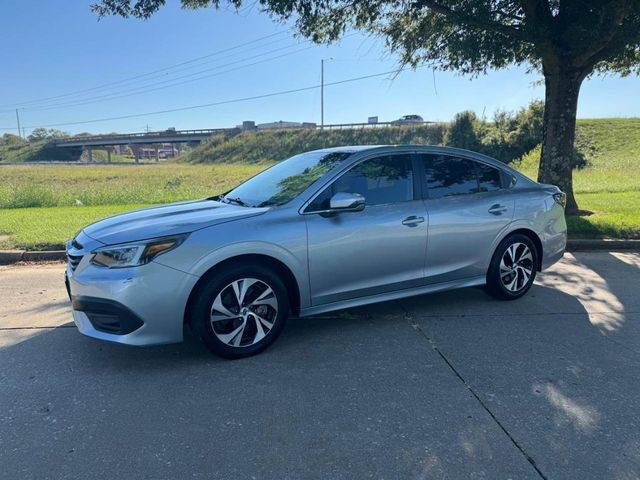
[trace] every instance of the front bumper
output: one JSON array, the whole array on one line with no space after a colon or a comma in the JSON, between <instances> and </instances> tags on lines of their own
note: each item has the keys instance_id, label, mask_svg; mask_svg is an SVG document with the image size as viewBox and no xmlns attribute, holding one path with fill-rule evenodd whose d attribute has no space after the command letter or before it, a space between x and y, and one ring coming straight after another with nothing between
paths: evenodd
<instances>
[{"instance_id":1,"label":"front bumper","mask_svg":"<svg viewBox=\"0 0 640 480\"><path fill-rule=\"evenodd\" d=\"M130 345L153 345L180 342L183 337L183 322L185 309L189 295L197 281L198 277L153 262L139 267L118 269L110 269L90 264L90 254L84 256L75 268L69 263L65 274L72 303L74 322L82 334L103 340Z\"/></svg>"}]
</instances>

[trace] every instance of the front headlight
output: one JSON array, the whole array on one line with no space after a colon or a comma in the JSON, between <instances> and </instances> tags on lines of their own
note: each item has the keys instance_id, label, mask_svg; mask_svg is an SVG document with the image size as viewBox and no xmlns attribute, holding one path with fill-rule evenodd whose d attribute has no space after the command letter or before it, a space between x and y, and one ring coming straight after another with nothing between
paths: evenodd
<instances>
[{"instance_id":1,"label":"front headlight","mask_svg":"<svg viewBox=\"0 0 640 480\"><path fill-rule=\"evenodd\" d=\"M188 234L147 240L139 242L103 247L93 251L94 256L90 261L96 265L112 268L121 268L139 266L148 263L154 258L177 247L185 240Z\"/></svg>"}]
</instances>

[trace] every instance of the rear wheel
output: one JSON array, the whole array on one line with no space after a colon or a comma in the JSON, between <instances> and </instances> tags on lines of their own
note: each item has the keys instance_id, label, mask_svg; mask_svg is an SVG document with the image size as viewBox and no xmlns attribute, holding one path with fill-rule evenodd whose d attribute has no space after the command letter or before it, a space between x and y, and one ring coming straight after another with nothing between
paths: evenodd
<instances>
[{"instance_id":1,"label":"rear wheel","mask_svg":"<svg viewBox=\"0 0 640 480\"><path fill-rule=\"evenodd\" d=\"M487 275L486 290L493 296L500 299L511 300L519 298L526 294L531 287L535 279L538 262L538 253L534 244L528 236L521 234L514 234L503 240L494 253Z\"/></svg>"},{"instance_id":2,"label":"rear wheel","mask_svg":"<svg viewBox=\"0 0 640 480\"><path fill-rule=\"evenodd\" d=\"M280 278L268 268L257 265L239 265L227 268L212 276L202 285L191 309L190 322L205 344L212 352L226 358L241 358L257 354L274 342L284 328L289 312L289 301L286 288Z\"/></svg>"}]
</instances>

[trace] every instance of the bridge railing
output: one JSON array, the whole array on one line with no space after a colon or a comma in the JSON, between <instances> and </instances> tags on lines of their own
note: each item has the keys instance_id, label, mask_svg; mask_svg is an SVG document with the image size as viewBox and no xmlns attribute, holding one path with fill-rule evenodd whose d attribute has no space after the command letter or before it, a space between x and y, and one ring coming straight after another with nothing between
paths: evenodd
<instances>
[{"instance_id":1,"label":"bridge railing","mask_svg":"<svg viewBox=\"0 0 640 480\"><path fill-rule=\"evenodd\" d=\"M58 145L63 145L66 143L71 143L95 141L124 140L129 139L150 138L150 139L169 136L174 137L186 137L196 135L213 135L219 133L223 133L238 130L235 128L220 128L216 129L204 129L182 130L169 130L150 132L141 132L122 134L108 134L85 136L78 136L57 140L54 142Z\"/></svg>"}]
</instances>

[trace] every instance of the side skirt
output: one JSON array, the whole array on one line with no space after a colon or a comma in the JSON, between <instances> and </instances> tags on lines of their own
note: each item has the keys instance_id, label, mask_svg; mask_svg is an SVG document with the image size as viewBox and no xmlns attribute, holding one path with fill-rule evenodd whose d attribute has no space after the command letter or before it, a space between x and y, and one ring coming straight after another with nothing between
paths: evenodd
<instances>
[{"instance_id":1,"label":"side skirt","mask_svg":"<svg viewBox=\"0 0 640 480\"><path fill-rule=\"evenodd\" d=\"M482 285L486 283L486 276L479 276L467 279L452 281L418 287L369 296L356 298L352 299L309 307L301 310L299 316L304 317L343 309L356 307L374 303L382 302L419 295L441 291Z\"/></svg>"}]
</instances>

